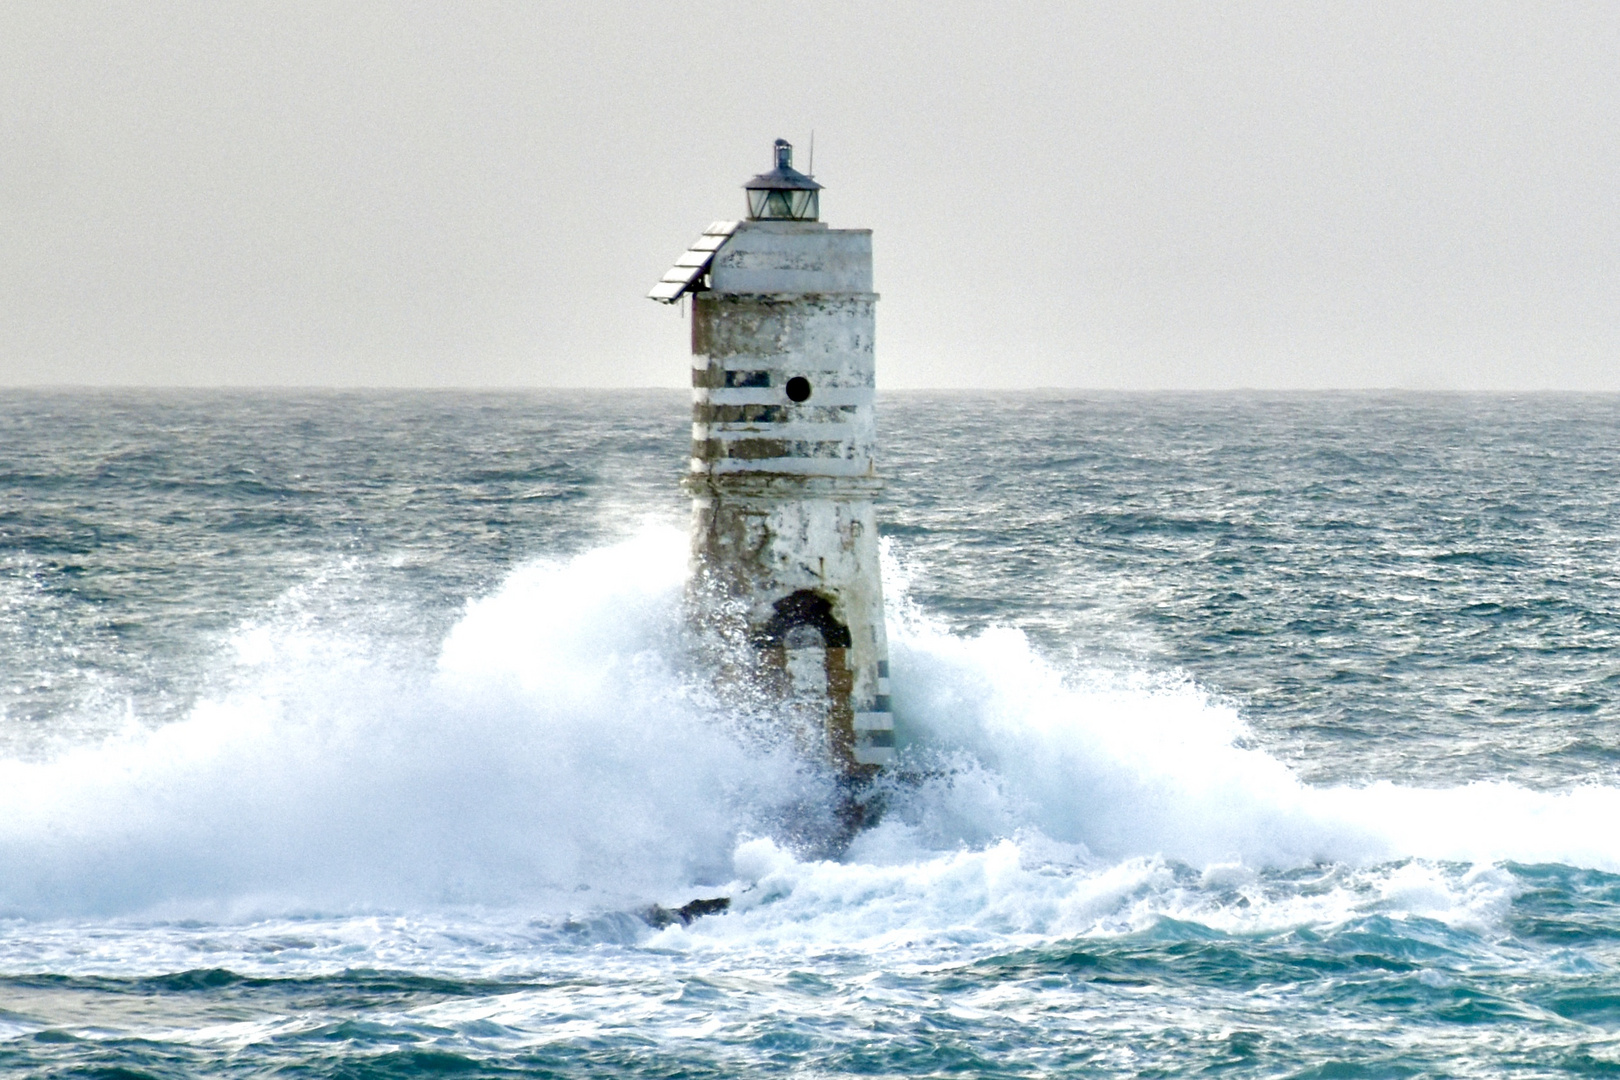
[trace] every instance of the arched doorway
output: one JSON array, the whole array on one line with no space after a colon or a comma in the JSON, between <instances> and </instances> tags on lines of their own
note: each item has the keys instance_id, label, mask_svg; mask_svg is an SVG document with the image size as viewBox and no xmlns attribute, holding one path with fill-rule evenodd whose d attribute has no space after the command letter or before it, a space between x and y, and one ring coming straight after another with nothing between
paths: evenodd
<instances>
[{"instance_id":1,"label":"arched doorway","mask_svg":"<svg viewBox=\"0 0 1620 1080\"><path fill-rule=\"evenodd\" d=\"M773 617L760 629L759 644L772 656L784 677L784 698L804 737L817 743L837 766L847 772L858 768L854 760L854 717L851 702L854 675L847 659L852 639L848 627L836 617L832 600L811 590L799 590L775 602Z\"/></svg>"}]
</instances>

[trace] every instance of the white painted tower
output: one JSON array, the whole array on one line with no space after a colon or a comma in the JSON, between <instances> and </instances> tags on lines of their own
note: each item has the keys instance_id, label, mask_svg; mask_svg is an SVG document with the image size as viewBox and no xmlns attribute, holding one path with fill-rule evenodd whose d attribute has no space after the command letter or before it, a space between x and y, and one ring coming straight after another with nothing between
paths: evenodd
<instances>
[{"instance_id":1,"label":"white painted tower","mask_svg":"<svg viewBox=\"0 0 1620 1080\"><path fill-rule=\"evenodd\" d=\"M853 780L867 777L892 760L894 741L874 499L882 485L875 468L874 349L871 230L832 230L819 221L819 183L792 168L792 147L777 139L775 168L747 182L748 220L713 223L648 295L667 304L692 297L693 441L687 488L693 498L691 591L694 618L756 650L758 681L803 720L797 734Z\"/></svg>"}]
</instances>

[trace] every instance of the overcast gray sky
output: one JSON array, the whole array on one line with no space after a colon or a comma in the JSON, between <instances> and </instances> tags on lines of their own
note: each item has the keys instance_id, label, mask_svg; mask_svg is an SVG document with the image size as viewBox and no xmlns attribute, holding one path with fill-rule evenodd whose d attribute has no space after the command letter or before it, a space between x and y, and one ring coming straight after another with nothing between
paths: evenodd
<instances>
[{"instance_id":1,"label":"overcast gray sky","mask_svg":"<svg viewBox=\"0 0 1620 1080\"><path fill-rule=\"evenodd\" d=\"M1381 387L1620 390L1620 12L1616 3L773 3L69 3L0 4L0 383L674 387L687 377L682 316L643 294L708 221L742 215L741 181L768 167L771 139L815 140L824 221L875 230L880 386L1219 388Z\"/></svg>"}]
</instances>

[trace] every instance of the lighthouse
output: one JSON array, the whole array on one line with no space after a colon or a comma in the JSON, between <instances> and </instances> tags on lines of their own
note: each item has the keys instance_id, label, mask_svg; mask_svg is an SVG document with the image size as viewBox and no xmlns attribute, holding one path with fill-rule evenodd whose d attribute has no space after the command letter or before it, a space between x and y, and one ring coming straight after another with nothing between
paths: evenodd
<instances>
[{"instance_id":1,"label":"lighthouse","mask_svg":"<svg viewBox=\"0 0 1620 1080\"><path fill-rule=\"evenodd\" d=\"M746 182L747 218L711 224L648 295L665 304L691 298L693 437L685 488L692 497L690 603L692 620L746 652L750 694L764 693L807 753L828 763L849 781L865 781L894 758L894 736L874 499L883 487L875 462L874 387L874 309L870 229L831 229L819 220L821 184L793 167L792 146L780 138L774 144L774 168Z\"/></svg>"}]
</instances>

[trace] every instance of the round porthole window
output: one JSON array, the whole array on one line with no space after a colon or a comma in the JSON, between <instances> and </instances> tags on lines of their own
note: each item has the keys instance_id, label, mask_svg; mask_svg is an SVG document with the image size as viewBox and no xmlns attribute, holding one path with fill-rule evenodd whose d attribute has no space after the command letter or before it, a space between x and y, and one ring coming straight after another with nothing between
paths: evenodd
<instances>
[{"instance_id":1,"label":"round porthole window","mask_svg":"<svg viewBox=\"0 0 1620 1080\"><path fill-rule=\"evenodd\" d=\"M797 404L808 400L811 395L811 383L802 376L794 376L786 382L786 392L789 399Z\"/></svg>"}]
</instances>

